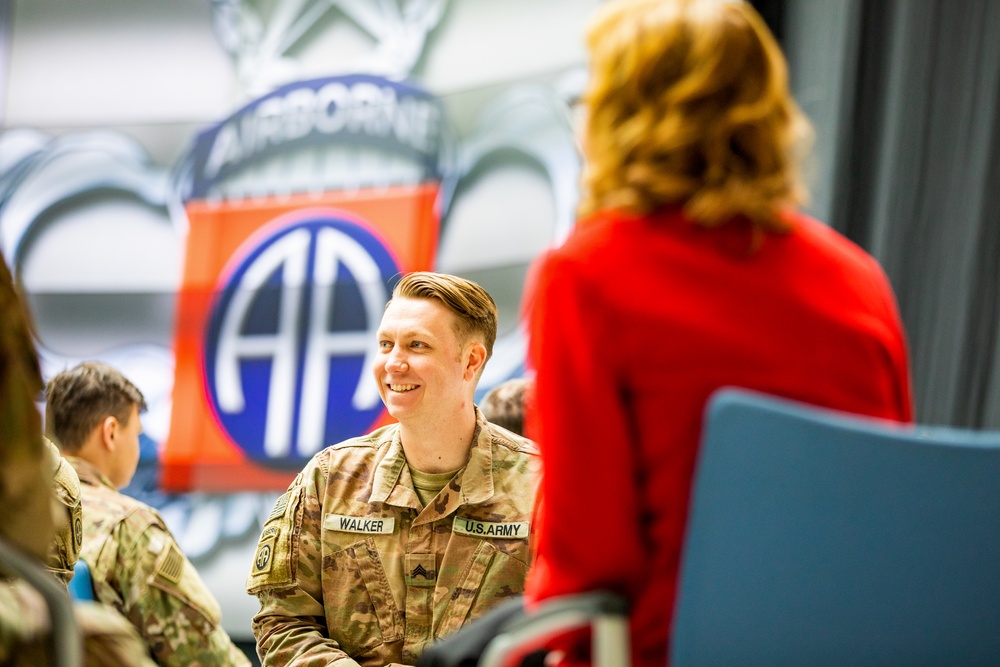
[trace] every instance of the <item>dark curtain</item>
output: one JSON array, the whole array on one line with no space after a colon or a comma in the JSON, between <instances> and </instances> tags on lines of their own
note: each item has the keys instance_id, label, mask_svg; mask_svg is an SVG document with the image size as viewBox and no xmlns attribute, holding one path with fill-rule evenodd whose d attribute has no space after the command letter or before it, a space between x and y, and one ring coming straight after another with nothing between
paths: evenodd
<instances>
[{"instance_id":1,"label":"dark curtain","mask_svg":"<svg viewBox=\"0 0 1000 667\"><path fill-rule=\"evenodd\" d=\"M751 4L761 17L765 21L779 43L784 41L784 6L785 0L751 0Z\"/></svg>"},{"instance_id":2,"label":"dark curtain","mask_svg":"<svg viewBox=\"0 0 1000 667\"><path fill-rule=\"evenodd\" d=\"M854 92L835 178L831 224L871 252L882 263L896 291L910 343L917 417L919 422L985 428L1000 428L1000 341L997 334L1000 311L1000 209L993 199L1000 185L1000 2L993 0L861 0Z\"/></svg>"}]
</instances>

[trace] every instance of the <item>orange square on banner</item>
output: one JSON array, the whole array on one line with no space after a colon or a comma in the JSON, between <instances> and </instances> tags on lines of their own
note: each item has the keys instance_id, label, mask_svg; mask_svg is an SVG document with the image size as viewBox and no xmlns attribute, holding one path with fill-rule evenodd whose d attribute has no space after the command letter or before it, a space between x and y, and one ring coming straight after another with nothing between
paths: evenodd
<instances>
[{"instance_id":1,"label":"orange square on banner","mask_svg":"<svg viewBox=\"0 0 1000 667\"><path fill-rule=\"evenodd\" d=\"M266 465L252 459L228 433L212 404L206 373L206 336L221 281L246 246L279 225L292 214L315 212L341 214L366 224L390 253L402 272L432 269L438 245L439 223L435 207L439 186L438 182L415 185L382 187L370 190L248 199L221 203L190 201L185 206L189 225L182 285L179 293L175 342L175 375L170 429L161 458L161 486L168 491L202 490L220 492L247 490L274 490L285 489L302 465ZM391 421L383 408L367 430Z\"/></svg>"}]
</instances>

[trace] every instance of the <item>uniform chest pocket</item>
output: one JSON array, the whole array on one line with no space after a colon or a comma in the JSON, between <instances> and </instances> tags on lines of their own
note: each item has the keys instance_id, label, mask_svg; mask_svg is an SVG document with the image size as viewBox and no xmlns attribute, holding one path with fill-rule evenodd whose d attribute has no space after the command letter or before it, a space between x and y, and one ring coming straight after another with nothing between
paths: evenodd
<instances>
[{"instance_id":1,"label":"uniform chest pocket","mask_svg":"<svg viewBox=\"0 0 1000 667\"><path fill-rule=\"evenodd\" d=\"M488 541L478 541L455 587L451 590L441 622L436 631L437 637L444 637L459 629L465 622L482 614L506 599L523 593L528 564L498 548Z\"/></svg>"},{"instance_id":2,"label":"uniform chest pocket","mask_svg":"<svg viewBox=\"0 0 1000 667\"><path fill-rule=\"evenodd\" d=\"M373 540L368 538L333 550L324 555L322 567L323 595L329 633L348 654L356 655L383 643L402 639L402 619L396 605L382 564Z\"/></svg>"}]
</instances>

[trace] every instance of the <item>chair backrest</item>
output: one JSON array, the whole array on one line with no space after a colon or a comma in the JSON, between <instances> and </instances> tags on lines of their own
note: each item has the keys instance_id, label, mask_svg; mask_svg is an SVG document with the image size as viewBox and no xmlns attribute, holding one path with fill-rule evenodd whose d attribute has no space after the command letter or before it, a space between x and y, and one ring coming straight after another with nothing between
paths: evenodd
<instances>
[{"instance_id":1,"label":"chair backrest","mask_svg":"<svg viewBox=\"0 0 1000 667\"><path fill-rule=\"evenodd\" d=\"M41 563L23 553L5 538L0 535L0 567L6 575L12 574L21 579L41 596L46 605L52 630L47 642L51 660L47 663L55 667L80 667L84 660L82 636L78 627L71 602L64 589L51 572L44 569Z\"/></svg>"},{"instance_id":2,"label":"chair backrest","mask_svg":"<svg viewBox=\"0 0 1000 667\"><path fill-rule=\"evenodd\" d=\"M780 665L1000 665L1000 433L941 427L908 427L816 408L743 390L728 389L718 392L709 403L685 545L670 657L671 666Z\"/></svg>"},{"instance_id":3,"label":"chair backrest","mask_svg":"<svg viewBox=\"0 0 1000 667\"><path fill-rule=\"evenodd\" d=\"M69 591L71 598L81 601L94 601L96 598L94 593L93 582L88 564L83 559L78 559L74 567L74 573L68 586Z\"/></svg>"}]
</instances>

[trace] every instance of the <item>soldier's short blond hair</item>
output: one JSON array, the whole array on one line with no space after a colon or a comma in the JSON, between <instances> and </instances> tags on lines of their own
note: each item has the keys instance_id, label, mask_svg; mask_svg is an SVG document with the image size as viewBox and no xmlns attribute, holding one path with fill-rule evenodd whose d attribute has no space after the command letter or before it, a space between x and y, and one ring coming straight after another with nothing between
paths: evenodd
<instances>
[{"instance_id":1,"label":"soldier's short blond hair","mask_svg":"<svg viewBox=\"0 0 1000 667\"><path fill-rule=\"evenodd\" d=\"M413 272L403 277L394 288L392 295L393 299L397 297L434 300L440 303L456 315L456 334L460 341L467 341L474 338L478 339L486 348L487 360L491 357L497 334L498 310L494 301L487 291L475 282L449 274L429 272Z\"/></svg>"},{"instance_id":2,"label":"soldier's short blond hair","mask_svg":"<svg viewBox=\"0 0 1000 667\"><path fill-rule=\"evenodd\" d=\"M46 387L46 429L49 436L66 452L75 452L81 447L96 427L108 416L113 416L124 425L128 423L133 405L137 407L139 412L144 412L147 406L142 392L118 370L104 362L84 362L71 369L60 372L49 381Z\"/></svg>"}]
</instances>

